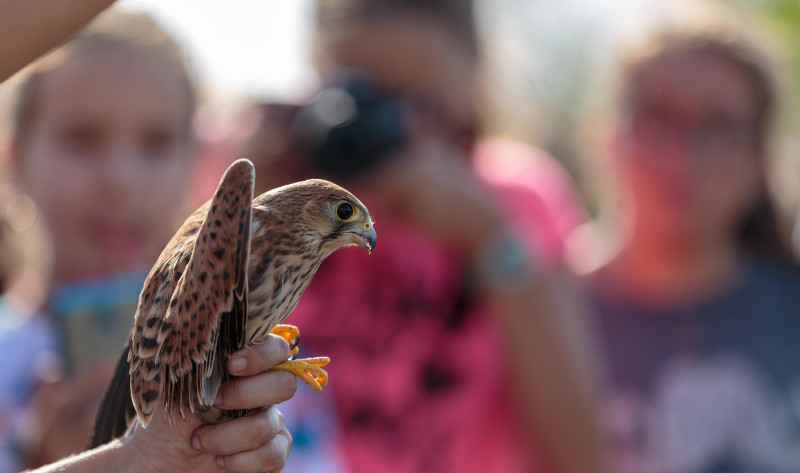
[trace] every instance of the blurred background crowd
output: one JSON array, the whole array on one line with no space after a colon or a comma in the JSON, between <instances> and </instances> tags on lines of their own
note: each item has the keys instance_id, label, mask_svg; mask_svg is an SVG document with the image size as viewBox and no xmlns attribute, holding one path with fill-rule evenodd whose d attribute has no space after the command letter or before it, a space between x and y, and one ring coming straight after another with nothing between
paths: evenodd
<instances>
[{"instance_id":1,"label":"blurred background crowd","mask_svg":"<svg viewBox=\"0 0 800 473\"><path fill-rule=\"evenodd\" d=\"M357 0L214 2L123 0L95 20L85 30L2 85L0 133L0 472L39 466L82 450L98 404L129 329L144 276L187 213L210 197L225 167L246 156L256 164L256 194L301 179L324 176L354 191L374 215L381 243L372 255L343 250L328 259L288 320L302 332L301 355L329 355L331 383L320 395L304 385L280 408L295 442L285 472L311 473L540 472L701 473L800 472L800 230L793 235L800 193L800 3L788 0L739 1Z\"/></svg>"}]
</instances>

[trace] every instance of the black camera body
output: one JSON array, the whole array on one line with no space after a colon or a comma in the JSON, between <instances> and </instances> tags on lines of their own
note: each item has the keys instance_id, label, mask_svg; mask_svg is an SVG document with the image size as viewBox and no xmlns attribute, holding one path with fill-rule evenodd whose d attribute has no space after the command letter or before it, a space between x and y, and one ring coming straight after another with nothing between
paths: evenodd
<instances>
[{"instance_id":1,"label":"black camera body","mask_svg":"<svg viewBox=\"0 0 800 473\"><path fill-rule=\"evenodd\" d=\"M407 140L405 106L402 99L390 97L380 93L363 75L351 74L336 85L324 89L308 104L300 108L293 121L290 133L292 149L298 155L306 158L315 169L334 178L353 178L371 170L402 147Z\"/></svg>"}]
</instances>

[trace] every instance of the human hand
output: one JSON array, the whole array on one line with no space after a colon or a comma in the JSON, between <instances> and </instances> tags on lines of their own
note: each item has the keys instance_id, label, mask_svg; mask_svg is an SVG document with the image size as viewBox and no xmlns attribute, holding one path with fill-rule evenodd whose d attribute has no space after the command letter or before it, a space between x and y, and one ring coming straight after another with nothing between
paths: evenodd
<instances>
[{"instance_id":1,"label":"human hand","mask_svg":"<svg viewBox=\"0 0 800 473\"><path fill-rule=\"evenodd\" d=\"M123 440L133 456L136 471L167 472L262 472L267 471L276 473L282 470L291 448L292 439L284 424L283 417L274 405L292 398L296 390L296 378L288 372L267 370L289 358L288 344L281 338L271 334L265 341L251 345L232 356L228 361L228 369L239 378L221 387L215 406L226 409L253 409L248 415L219 424L203 426L195 415L187 415L186 419L179 419L171 427L163 415L154 415L147 429L137 426L131 437Z\"/></svg>"},{"instance_id":2,"label":"human hand","mask_svg":"<svg viewBox=\"0 0 800 473\"><path fill-rule=\"evenodd\" d=\"M504 217L488 191L476 178L462 153L446 142L429 136L412 140L402 153L365 178L365 187L379 208L393 217L411 224L443 240L464 256L471 258L480 252L492 235L505 225Z\"/></svg>"}]
</instances>

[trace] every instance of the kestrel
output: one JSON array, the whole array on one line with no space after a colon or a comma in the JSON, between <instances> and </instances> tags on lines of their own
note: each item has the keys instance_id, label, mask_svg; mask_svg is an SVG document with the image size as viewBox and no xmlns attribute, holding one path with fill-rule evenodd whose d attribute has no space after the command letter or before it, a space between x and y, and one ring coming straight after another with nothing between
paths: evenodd
<instances>
[{"instance_id":1,"label":"kestrel","mask_svg":"<svg viewBox=\"0 0 800 473\"><path fill-rule=\"evenodd\" d=\"M159 403L163 399L164 415L173 420L177 414L185 417L185 408L198 415L206 423L216 423L244 412L222 411L212 407L221 383L233 377L227 372L226 361L229 355L275 331L290 341L298 338L295 327L278 325L293 309L323 260L342 246L357 245L371 252L375 248L376 234L368 210L358 199L345 189L325 180L308 180L278 188L253 198L254 168L249 160L237 160L226 170L212 199L192 214L168 243L147 277L140 295L132 333L99 411L88 446L95 447L122 435L137 421L146 428ZM327 383L327 375L322 368L329 360L323 357L304 360L290 360L273 368L292 372L319 390Z\"/></svg>"}]
</instances>

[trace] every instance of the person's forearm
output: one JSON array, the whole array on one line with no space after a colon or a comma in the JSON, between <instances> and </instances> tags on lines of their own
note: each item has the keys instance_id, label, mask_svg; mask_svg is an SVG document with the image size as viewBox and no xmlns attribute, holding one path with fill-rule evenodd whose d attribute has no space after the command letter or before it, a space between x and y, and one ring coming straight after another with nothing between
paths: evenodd
<instances>
[{"instance_id":1,"label":"person's forearm","mask_svg":"<svg viewBox=\"0 0 800 473\"><path fill-rule=\"evenodd\" d=\"M0 82L4 81L26 65L67 39L115 1L113 0L0 0Z\"/></svg>"},{"instance_id":2,"label":"person's forearm","mask_svg":"<svg viewBox=\"0 0 800 473\"><path fill-rule=\"evenodd\" d=\"M119 473L136 472L137 468L130 457L130 452L118 439L98 448L75 455L35 470L30 473L53 473L57 472L78 473L89 473L100 472Z\"/></svg>"},{"instance_id":3,"label":"person's forearm","mask_svg":"<svg viewBox=\"0 0 800 473\"><path fill-rule=\"evenodd\" d=\"M575 326L567 327L563 318L577 316L564 298L563 289L553 275L540 275L528 287L511 292L494 291L488 294L500 319L512 377L512 385L519 401L521 424L530 436L531 447L540 451L551 470L561 473L593 473L602 471L602 455L592 402L596 373L592 357L593 344L585 329Z\"/></svg>"}]
</instances>

